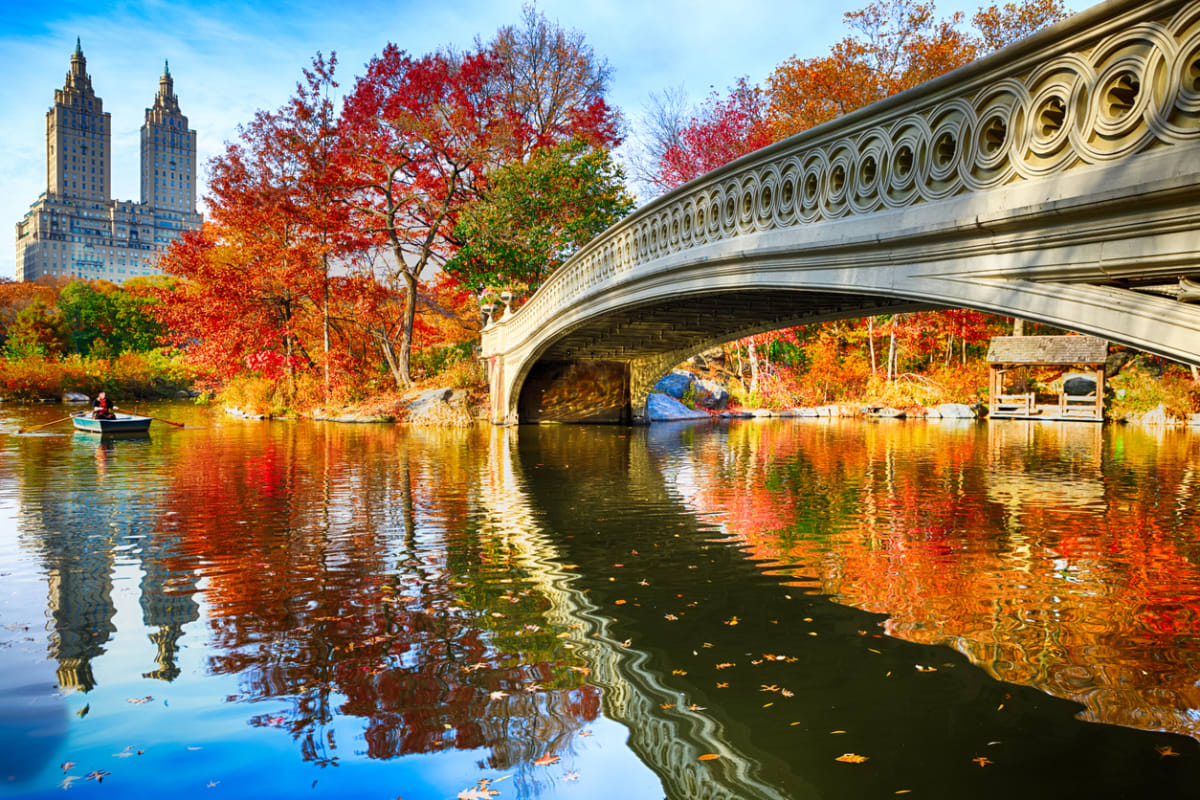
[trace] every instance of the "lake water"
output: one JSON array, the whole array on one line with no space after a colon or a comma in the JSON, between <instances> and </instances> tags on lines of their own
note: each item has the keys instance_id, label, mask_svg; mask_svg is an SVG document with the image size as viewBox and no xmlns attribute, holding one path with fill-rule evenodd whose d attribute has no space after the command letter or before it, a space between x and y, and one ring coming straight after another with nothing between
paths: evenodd
<instances>
[{"instance_id":1,"label":"lake water","mask_svg":"<svg viewBox=\"0 0 1200 800\"><path fill-rule=\"evenodd\" d=\"M532 427L447 431L297 422L244 422L188 406L160 406L155 414L188 423L183 430L155 422L149 438L102 440L59 425L18 437L16 429L64 415L61 407L0 406L0 754L0 795L41 799L71 794L124 797L525 798L952 798L1197 797L1200 775L1200 434L1075 423L771 420L623 427Z\"/></svg>"}]
</instances>

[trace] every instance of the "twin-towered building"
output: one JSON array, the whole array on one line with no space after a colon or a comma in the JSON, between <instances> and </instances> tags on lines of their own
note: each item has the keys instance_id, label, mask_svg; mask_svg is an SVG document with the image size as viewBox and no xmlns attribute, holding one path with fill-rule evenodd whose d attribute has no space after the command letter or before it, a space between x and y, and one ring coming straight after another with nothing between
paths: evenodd
<instances>
[{"instance_id":1,"label":"twin-towered building","mask_svg":"<svg viewBox=\"0 0 1200 800\"><path fill-rule=\"evenodd\" d=\"M134 276L157 274L156 260L169 243L185 231L199 227L203 218L196 212L196 133L180 110L169 69L165 63L153 107L146 109L141 135L141 202L112 200L111 119L93 88L78 39L63 89L55 90L54 105L46 114L47 186L16 227L16 278L28 281L51 276L121 281Z\"/></svg>"}]
</instances>

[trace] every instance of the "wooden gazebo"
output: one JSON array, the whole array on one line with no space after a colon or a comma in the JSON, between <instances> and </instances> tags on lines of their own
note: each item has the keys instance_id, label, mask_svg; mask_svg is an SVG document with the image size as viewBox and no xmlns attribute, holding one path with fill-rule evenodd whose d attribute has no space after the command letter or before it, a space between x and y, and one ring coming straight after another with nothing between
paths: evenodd
<instances>
[{"instance_id":1,"label":"wooden gazebo","mask_svg":"<svg viewBox=\"0 0 1200 800\"><path fill-rule=\"evenodd\" d=\"M1097 337L1068 335L1064 336L1016 336L994 337L991 341L987 357L989 365L989 417L997 418L1102 421L1103 417L1107 342ZM1057 402L1040 404L1035 392L1005 393L1006 374L1015 369L1031 366L1056 367L1075 371L1075 375L1065 376L1063 388L1057 397Z\"/></svg>"}]
</instances>

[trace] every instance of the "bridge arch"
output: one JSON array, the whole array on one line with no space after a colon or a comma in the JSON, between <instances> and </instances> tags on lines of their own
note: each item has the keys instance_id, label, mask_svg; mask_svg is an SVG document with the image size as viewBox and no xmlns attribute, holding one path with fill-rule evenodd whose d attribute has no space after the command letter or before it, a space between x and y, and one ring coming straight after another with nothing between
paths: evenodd
<instances>
[{"instance_id":1,"label":"bridge arch","mask_svg":"<svg viewBox=\"0 0 1200 800\"><path fill-rule=\"evenodd\" d=\"M808 322L906 310L961 307L1014 316L1098 336L1183 362L1200 364L1200 307L1184 302L1179 287L1200 274L1200 0L1145 2L1109 1L961 70L733 162L650 203L600 236L556 272L522 309L485 327L482 347L490 372L493 421L516 421L528 381L549 370L598 368L619 376L628 414L637 417L648 381L701 348L751 333Z\"/></svg>"}]
</instances>

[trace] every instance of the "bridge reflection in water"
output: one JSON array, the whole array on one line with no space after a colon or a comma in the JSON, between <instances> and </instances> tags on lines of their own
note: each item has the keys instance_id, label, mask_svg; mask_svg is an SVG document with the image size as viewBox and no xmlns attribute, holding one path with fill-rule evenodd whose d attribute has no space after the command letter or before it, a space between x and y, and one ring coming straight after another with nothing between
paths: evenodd
<instances>
[{"instance_id":1,"label":"bridge reflection in water","mask_svg":"<svg viewBox=\"0 0 1200 800\"><path fill-rule=\"evenodd\" d=\"M575 577L550 536L542 532L523 488L527 481L514 461L518 433L510 429L494 428L491 436L486 478L482 483L482 502L487 511L486 532L508 542L539 593L551 603L545 617L552 626L571 631L570 640L592 670L589 680L602 689L605 715L629 727L629 746L663 781L668 797L702 800L731 800L793 796L762 781L759 764L736 747L735 740L713 716L688 712L685 701L651 667L646 652L622 643L611 631L613 620L588 600L586 594L573 587ZM630 471L642 475L645 487L662 486L645 448L634 448ZM717 754L720 758L710 763L696 760L703 754Z\"/></svg>"}]
</instances>

